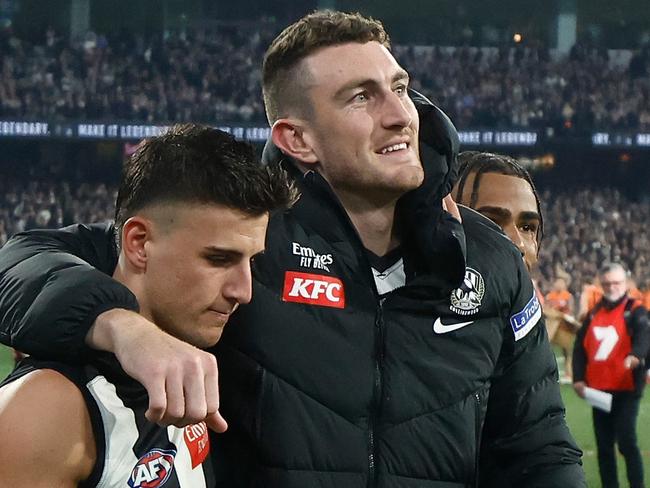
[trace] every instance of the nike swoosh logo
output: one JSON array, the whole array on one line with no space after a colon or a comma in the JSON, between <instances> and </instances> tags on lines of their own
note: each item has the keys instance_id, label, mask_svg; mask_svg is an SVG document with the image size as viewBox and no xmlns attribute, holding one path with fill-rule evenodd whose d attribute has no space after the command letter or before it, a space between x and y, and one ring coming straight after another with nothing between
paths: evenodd
<instances>
[{"instance_id":1,"label":"nike swoosh logo","mask_svg":"<svg viewBox=\"0 0 650 488\"><path fill-rule=\"evenodd\" d=\"M434 332L438 334L442 334L454 331L469 325L475 321L461 322L450 324L443 324L439 316L434 323L433 328Z\"/></svg>"}]
</instances>

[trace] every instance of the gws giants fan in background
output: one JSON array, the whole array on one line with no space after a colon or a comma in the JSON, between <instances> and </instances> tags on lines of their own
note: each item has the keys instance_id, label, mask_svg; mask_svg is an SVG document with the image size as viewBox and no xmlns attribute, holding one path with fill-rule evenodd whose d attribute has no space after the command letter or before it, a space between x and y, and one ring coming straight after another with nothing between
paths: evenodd
<instances>
[{"instance_id":1,"label":"gws giants fan in background","mask_svg":"<svg viewBox=\"0 0 650 488\"><path fill-rule=\"evenodd\" d=\"M593 422L596 438L600 476L603 488L618 488L618 483L615 444L625 459L630 488L644 488L643 463L637 442L636 427L641 397L645 383L645 369L643 364L650 342L647 312L640 302L629 297L627 293L627 271L618 262L604 265L599 274L604 296L588 314L576 340L574 354L574 388L579 396L584 397L585 386L609 392L613 395L611 411L607 412L593 408Z\"/></svg>"},{"instance_id":2,"label":"gws giants fan in background","mask_svg":"<svg viewBox=\"0 0 650 488\"><path fill-rule=\"evenodd\" d=\"M216 344L231 313L251 299L251 259L263 250L269 212L290 205L295 195L282 172L259 167L251 147L218 130L196 126L181 126L158 138L148 140L126 162L116 206L116 225L121 239L114 279L124 285L123 298L139 306L142 316L155 321L164 331L202 349ZM183 427L160 427L145 417L149 399L144 388L125 374L111 356L96 355L85 364L74 366L31 358L23 359L0 388L0 487L47 487L212 488L215 482L212 468L208 430L205 422ZM204 415L216 415L218 405L204 405ZM215 428L225 430L223 419L215 418ZM216 365L213 360L213 372L216 381ZM78 227L77 232L93 232Z\"/></svg>"}]
</instances>

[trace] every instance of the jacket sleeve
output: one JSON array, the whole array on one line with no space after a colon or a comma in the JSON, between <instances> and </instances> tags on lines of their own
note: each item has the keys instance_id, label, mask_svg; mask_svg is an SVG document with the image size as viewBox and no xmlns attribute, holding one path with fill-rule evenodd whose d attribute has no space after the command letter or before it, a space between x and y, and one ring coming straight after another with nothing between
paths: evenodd
<instances>
[{"instance_id":1,"label":"jacket sleeve","mask_svg":"<svg viewBox=\"0 0 650 488\"><path fill-rule=\"evenodd\" d=\"M647 311L643 306L639 306L632 311L630 325L632 336L632 354L643 361L648 353L648 349L650 346L650 326L648 322L648 315Z\"/></svg>"},{"instance_id":2,"label":"jacket sleeve","mask_svg":"<svg viewBox=\"0 0 650 488\"><path fill-rule=\"evenodd\" d=\"M521 259L517 259L514 281L515 287L508 309L504 311L505 331L503 345L492 382L483 432L480 460L479 483L482 487L573 488L587 486L581 464L581 453L566 425L565 412L559 389L557 365L546 332L543 315L531 281Z\"/></svg>"},{"instance_id":3,"label":"jacket sleeve","mask_svg":"<svg viewBox=\"0 0 650 488\"><path fill-rule=\"evenodd\" d=\"M88 349L85 345L85 336L97 316L108 309L119 308L138 310L137 300L130 290L111 278L117 259L113 227L105 224L87 226L77 225L58 230L36 230L19 234L10 239L0 251L0 342L27 353L50 359L74 362L83 360Z\"/></svg>"},{"instance_id":4,"label":"jacket sleeve","mask_svg":"<svg viewBox=\"0 0 650 488\"><path fill-rule=\"evenodd\" d=\"M572 373L574 382L585 381L586 367L587 360L586 356L586 352L584 348L584 338L589 326L589 321L587 317L583 322L581 327L578 331L574 343L572 362Z\"/></svg>"}]
</instances>

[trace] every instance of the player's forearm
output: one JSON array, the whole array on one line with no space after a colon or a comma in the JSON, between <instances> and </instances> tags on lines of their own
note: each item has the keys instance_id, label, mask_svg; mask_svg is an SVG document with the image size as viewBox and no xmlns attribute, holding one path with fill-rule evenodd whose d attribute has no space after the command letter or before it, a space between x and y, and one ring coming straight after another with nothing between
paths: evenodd
<instances>
[{"instance_id":1,"label":"player's forearm","mask_svg":"<svg viewBox=\"0 0 650 488\"><path fill-rule=\"evenodd\" d=\"M134 327L133 322L137 322L142 327L143 319L137 312L121 308L113 308L99 314L86 334L85 343L91 348L115 353L118 348L120 342L120 338L132 331Z\"/></svg>"}]
</instances>

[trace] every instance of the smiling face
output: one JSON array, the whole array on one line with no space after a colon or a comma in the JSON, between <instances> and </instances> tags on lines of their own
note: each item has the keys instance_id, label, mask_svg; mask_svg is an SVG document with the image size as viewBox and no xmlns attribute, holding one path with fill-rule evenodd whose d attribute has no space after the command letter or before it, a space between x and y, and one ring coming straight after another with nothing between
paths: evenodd
<instances>
[{"instance_id":1,"label":"smiling face","mask_svg":"<svg viewBox=\"0 0 650 488\"><path fill-rule=\"evenodd\" d=\"M165 331L200 348L212 346L217 342L229 317L240 304L250 302L252 290L251 259L263 250L268 219L268 215L253 216L220 205L173 204L154 208L145 212L151 223L151 232L143 247L146 263L136 295L141 306L141 313L151 319Z\"/></svg>"},{"instance_id":2,"label":"smiling face","mask_svg":"<svg viewBox=\"0 0 650 488\"><path fill-rule=\"evenodd\" d=\"M538 246L537 235L540 224L540 216L538 212L536 199L531 186L525 179L515 176L487 172L482 174L476 202L473 207L474 209L499 225L522 253L528 269L531 270L537 263ZM469 175L459 202L469 206L475 175L474 173Z\"/></svg>"},{"instance_id":3,"label":"smiling face","mask_svg":"<svg viewBox=\"0 0 650 488\"><path fill-rule=\"evenodd\" d=\"M376 202L395 200L404 193L421 185L424 175L418 152L418 136L419 120L415 106L407 94L408 75L398 64L390 52L378 42L373 41L365 43L349 43L322 48L302 60L304 71L308 74L306 87L312 116L302 121L305 141L312 151L316 168L340 196L348 194Z\"/></svg>"}]
</instances>

